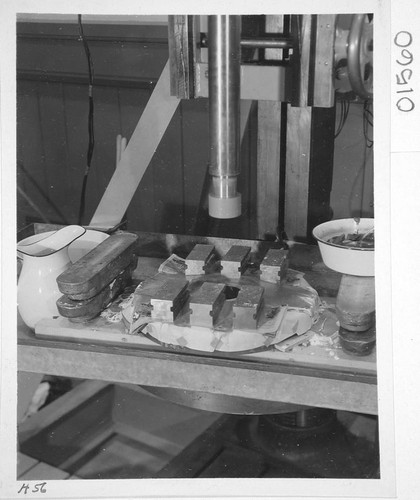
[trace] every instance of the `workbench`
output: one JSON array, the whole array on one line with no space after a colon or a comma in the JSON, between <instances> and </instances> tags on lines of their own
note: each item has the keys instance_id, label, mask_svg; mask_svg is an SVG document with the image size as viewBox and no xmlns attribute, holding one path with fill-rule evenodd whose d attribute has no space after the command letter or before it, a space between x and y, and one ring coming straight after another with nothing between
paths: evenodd
<instances>
[{"instance_id":1,"label":"workbench","mask_svg":"<svg viewBox=\"0 0 420 500\"><path fill-rule=\"evenodd\" d=\"M300 350L273 355L270 351L248 354L220 353L201 353L156 345L152 342L136 347L89 341L85 342L39 338L18 318L18 371L140 385L159 395L178 401L195 402L196 407L221 412L256 414L280 413L311 407L328 408L377 415L377 384L375 350L369 356L357 357L349 355L337 356L321 356L316 352L308 355ZM185 256L195 243L207 243L230 246L232 241L225 239L144 233L139 233L139 242L136 252L143 264L151 269L172 253ZM290 267L303 272L308 283L319 292L320 297L334 299L341 276L326 268L315 245L293 244L289 250ZM260 247L270 243L242 240L258 253ZM52 226L42 225L41 231L51 230Z\"/></svg>"}]
</instances>

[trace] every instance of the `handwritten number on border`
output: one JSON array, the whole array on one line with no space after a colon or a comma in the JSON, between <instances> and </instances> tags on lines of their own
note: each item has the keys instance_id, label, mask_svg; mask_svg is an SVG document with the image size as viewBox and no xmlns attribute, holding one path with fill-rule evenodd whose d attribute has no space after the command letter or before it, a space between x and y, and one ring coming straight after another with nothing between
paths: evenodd
<instances>
[{"instance_id":1,"label":"handwritten number on border","mask_svg":"<svg viewBox=\"0 0 420 500\"><path fill-rule=\"evenodd\" d=\"M36 483L31 486L27 483L23 483L19 490L18 489L18 494L25 495L29 493L45 493L47 492L46 487L47 482L39 482L41 483Z\"/></svg>"},{"instance_id":2,"label":"handwritten number on border","mask_svg":"<svg viewBox=\"0 0 420 500\"><path fill-rule=\"evenodd\" d=\"M413 75L412 67L408 68L414 61L414 54L406 47L410 47L413 41L413 37L411 33L407 31L399 31L394 38L394 45L401 49L396 60L397 65L405 67L398 73L396 73L396 82L398 86L398 90L396 92L398 99L396 102L397 109L402 112L410 112L416 107L411 93L414 92L413 88L408 84ZM411 94L410 97L406 95L399 96L402 94Z\"/></svg>"}]
</instances>

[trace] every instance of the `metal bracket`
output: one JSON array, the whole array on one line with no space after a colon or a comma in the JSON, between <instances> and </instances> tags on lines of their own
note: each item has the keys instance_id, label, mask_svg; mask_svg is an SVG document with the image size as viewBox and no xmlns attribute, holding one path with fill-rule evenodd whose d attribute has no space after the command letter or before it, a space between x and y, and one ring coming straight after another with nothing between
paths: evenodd
<instances>
[{"instance_id":1,"label":"metal bracket","mask_svg":"<svg viewBox=\"0 0 420 500\"><path fill-rule=\"evenodd\" d=\"M204 282L197 292L191 295L190 302L190 326L201 326L211 328L213 328L225 301L225 296L224 292L226 285L220 283Z\"/></svg>"},{"instance_id":2,"label":"metal bracket","mask_svg":"<svg viewBox=\"0 0 420 500\"><path fill-rule=\"evenodd\" d=\"M167 278L162 285L149 300L152 307L151 314L152 319L167 322L174 322L187 301L190 293L187 291L188 283L186 280L172 279Z\"/></svg>"},{"instance_id":3,"label":"metal bracket","mask_svg":"<svg viewBox=\"0 0 420 500\"><path fill-rule=\"evenodd\" d=\"M233 245L223 258L221 261L222 270L221 268L221 274L232 279L239 279L245 270L251 248L249 247L237 245Z\"/></svg>"},{"instance_id":4,"label":"metal bracket","mask_svg":"<svg viewBox=\"0 0 420 500\"><path fill-rule=\"evenodd\" d=\"M233 325L235 329L257 329L259 314L263 306L263 302L264 288L259 286L246 285L241 287L233 307Z\"/></svg>"},{"instance_id":5,"label":"metal bracket","mask_svg":"<svg viewBox=\"0 0 420 500\"><path fill-rule=\"evenodd\" d=\"M214 245L202 244L196 244L194 248L187 257L185 262L186 262L187 267L185 271L185 275L199 275L204 274L211 268L214 263L215 259L215 249Z\"/></svg>"},{"instance_id":6,"label":"metal bracket","mask_svg":"<svg viewBox=\"0 0 420 500\"><path fill-rule=\"evenodd\" d=\"M283 277L284 278L287 271L288 266L287 255L287 250L281 249L269 249L262 262L260 266L260 280L273 283L279 283Z\"/></svg>"}]
</instances>

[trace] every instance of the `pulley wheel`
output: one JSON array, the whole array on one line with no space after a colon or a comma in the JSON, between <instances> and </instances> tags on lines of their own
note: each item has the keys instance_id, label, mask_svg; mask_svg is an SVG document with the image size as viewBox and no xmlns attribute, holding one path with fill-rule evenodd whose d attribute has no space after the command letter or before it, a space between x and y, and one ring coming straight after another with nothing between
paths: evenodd
<instances>
[{"instance_id":1,"label":"pulley wheel","mask_svg":"<svg viewBox=\"0 0 420 500\"><path fill-rule=\"evenodd\" d=\"M373 25L365 14L357 14L352 16L352 20L348 39L347 54L348 77L353 91L359 96L364 99L369 99L373 97Z\"/></svg>"}]
</instances>

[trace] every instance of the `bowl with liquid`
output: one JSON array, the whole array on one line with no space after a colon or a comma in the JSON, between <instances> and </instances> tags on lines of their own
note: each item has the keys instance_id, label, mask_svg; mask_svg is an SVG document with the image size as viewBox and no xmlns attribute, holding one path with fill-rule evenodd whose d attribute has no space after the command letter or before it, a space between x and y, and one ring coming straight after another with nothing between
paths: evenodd
<instances>
[{"instance_id":1,"label":"bowl with liquid","mask_svg":"<svg viewBox=\"0 0 420 500\"><path fill-rule=\"evenodd\" d=\"M345 274L357 276L374 276L374 218L349 218L347 219L339 219L326 222L315 227L312 232L314 237L317 241L324 264L332 270Z\"/></svg>"}]
</instances>

